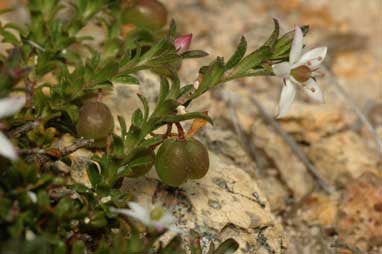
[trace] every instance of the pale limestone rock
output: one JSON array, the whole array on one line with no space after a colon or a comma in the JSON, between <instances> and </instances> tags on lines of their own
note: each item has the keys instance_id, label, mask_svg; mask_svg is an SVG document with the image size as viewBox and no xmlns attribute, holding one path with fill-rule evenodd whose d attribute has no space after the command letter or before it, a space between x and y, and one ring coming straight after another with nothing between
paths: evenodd
<instances>
[{"instance_id":1,"label":"pale limestone rock","mask_svg":"<svg viewBox=\"0 0 382 254\"><path fill-rule=\"evenodd\" d=\"M340 200L338 221L339 239L352 246L356 246L363 251L370 251L373 247L382 246L382 178L374 173L366 172L350 183L345 190Z\"/></svg>"},{"instance_id":2,"label":"pale limestone rock","mask_svg":"<svg viewBox=\"0 0 382 254\"><path fill-rule=\"evenodd\" d=\"M338 184L342 186L346 184L348 180L359 177L363 172L377 172L377 168L378 158L375 152L368 149L366 145L363 142L362 138L352 131L345 131L329 137L321 139L320 141L315 143L309 148L308 155L322 176L330 182L334 184Z\"/></svg>"},{"instance_id":3,"label":"pale limestone rock","mask_svg":"<svg viewBox=\"0 0 382 254\"><path fill-rule=\"evenodd\" d=\"M208 235L213 240L223 240L229 237L233 237L241 244L241 250L237 253L261 253L268 250L274 253L280 253L283 239L283 233L281 224L277 222L270 210L270 206L262 192L258 188L256 182L245 171L214 153L210 151L210 169L207 175L202 179L190 181L181 186L179 190L175 192L156 185L156 181L143 178L126 180L123 188L127 191L135 192L139 202L146 203L161 203L168 206L178 218L178 227L184 230L195 229L204 235Z\"/></svg>"},{"instance_id":4,"label":"pale limestone rock","mask_svg":"<svg viewBox=\"0 0 382 254\"><path fill-rule=\"evenodd\" d=\"M314 180L308 172L305 166L295 155L288 145L282 139L279 135L268 128L261 120L257 120L254 124L252 130L254 134L253 142L259 147L262 148L271 159L278 169L281 177L287 186L294 194L295 198L300 199L311 191L314 187Z\"/></svg>"}]
</instances>

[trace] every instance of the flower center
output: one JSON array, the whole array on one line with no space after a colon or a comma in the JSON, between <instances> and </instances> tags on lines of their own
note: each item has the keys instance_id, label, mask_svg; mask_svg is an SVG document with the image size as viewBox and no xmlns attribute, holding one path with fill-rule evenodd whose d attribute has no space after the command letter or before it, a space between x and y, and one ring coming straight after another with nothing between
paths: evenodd
<instances>
[{"instance_id":1,"label":"flower center","mask_svg":"<svg viewBox=\"0 0 382 254\"><path fill-rule=\"evenodd\" d=\"M162 217L164 214L164 210L161 208L159 207L155 207L157 208L152 209L150 213L150 215L151 219L155 221L159 221Z\"/></svg>"},{"instance_id":2,"label":"flower center","mask_svg":"<svg viewBox=\"0 0 382 254\"><path fill-rule=\"evenodd\" d=\"M296 68L291 71L291 75L299 82L303 82L301 83L308 81L311 77L311 72L310 68L304 65L303 65Z\"/></svg>"}]
</instances>

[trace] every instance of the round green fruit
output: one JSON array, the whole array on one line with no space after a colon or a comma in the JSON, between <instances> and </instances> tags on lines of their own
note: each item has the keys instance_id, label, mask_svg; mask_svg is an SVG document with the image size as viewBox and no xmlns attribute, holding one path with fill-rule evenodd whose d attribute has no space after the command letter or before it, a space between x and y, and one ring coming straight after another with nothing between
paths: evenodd
<instances>
[{"instance_id":1,"label":"round green fruit","mask_svg":"<svg viewBox=\"0 0 382 254\"><path fill-rule=\"evenodd\" d=\"M198 179L203 177L207 173L209 166L209 161L208 152L204 145L197 140L192 138L182 140L170 139L165 140L159 149L156 158L155 165L157 173L162 182L170 186L176 187L185 182L188 178L193 179Z\"/></svg>"},{"instance_id":2,"label":"round green fruit","mask_svg":"<svg viewBox=\"0 0 382 254\"><path fill-rule=\"evenodd\" d=\"M109 108L104 104L100 102L86 102L80 109L79 116L79 120L77 124L77 134L81 137L87 138L91 138L97 140L102 139L106 137L113 132L114 124L114 120Z\"/></svg>"},{"instance_id":3,"label":"round green fruit","mask_svg":"<svg viewBox=\"0 0 382 254\"><path fill-rule=\"evenodd\" d=\"M168 13L164 5L160 2L156 0L137 0L133 6L133 7L127 9L125 16L127 20L127 22L132 23L137 26L140 27L152 30L158 30L165 26L167 22Z\"/></svg>"},{"instance_id":4,"label":"round green fruit","mask_svg":"<svg viewBox=\"0 0 382 254\"><path fill-rule=\"evenodd\" d=\"M136 166L131 168L131 173L128 174L127 177L131 177L133 178L137 177L142 176L149 172L154 164L155 158L155 154L153 150L151 149L147 149L147 150L140 152L134 157L138 159L139 160L145 159L143 160L148 163L144 164L146 165ZM134 159L133 158L132 163L134 163Z\"/></svg>"}]
</instances>

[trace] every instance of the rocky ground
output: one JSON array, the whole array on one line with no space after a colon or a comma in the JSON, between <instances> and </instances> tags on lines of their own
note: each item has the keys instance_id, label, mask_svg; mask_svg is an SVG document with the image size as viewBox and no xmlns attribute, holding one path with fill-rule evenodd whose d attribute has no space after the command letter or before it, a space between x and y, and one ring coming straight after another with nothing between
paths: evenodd
<instances>
[{"instance_id":1,"label":"rocky ground","mask_svg":"<svg viewBox=\"0 0 382 254\"><path fill-rule=\"evenodd\" d=\"M208 145L211 163L209 174L201 180L189 182L176 191L170 190L157 182L153 173L145 178L125 181L124 188L135 192L139 201L147 203L164 203L178 217L178 227L185 230L192 228L202 233L209 240L222 240L232 236L241 243L239 253L268 254L287 254L382 253L382 154L375 137L355 113L353 106L359 108L363 116L367 117L376 133L382 139L382 17L382 0L357 0L236 0L163 0L182 33L194 33L192 48L207 50L211 55L203 60L188 61L182 65L182 80L189 83L196 79L198 68L217 56L228 58L233 51L241 35L245 34L250 49L256 49L272 31L272 17L278 18L286 32L296 25L310 24L312 29L306 40L307 47L328 45L329 56L326 62L327 76L318 80L325 95L325 104L319 105L312 102L300 92L288 115L280 120L274 120L281 84L278 78L251 78L227 83L212 91L192 105L193 109L208 110L215 122L214 126L207 126L197 137ZM134 94L139 89L154 102L157 92L157 78L149 73L141 73L142 87L136 88L121 86L104 100L116 114L126 115L126 120L139 103ZM317 171L322 180L318 180L309 170ZM345 90L345 95L339 90L339 86Z\"/></svg>"}]
</instances>

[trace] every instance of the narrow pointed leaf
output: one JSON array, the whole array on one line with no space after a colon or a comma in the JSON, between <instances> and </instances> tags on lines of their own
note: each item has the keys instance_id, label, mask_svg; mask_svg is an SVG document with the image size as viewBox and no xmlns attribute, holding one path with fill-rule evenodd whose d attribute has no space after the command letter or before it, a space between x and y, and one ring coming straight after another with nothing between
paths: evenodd
<instances>
[{"instance_id":1,"label":"narrow pointed leaf","mask_svg":"<svg viewBox=\"0 0 382 254\"><path fill-rule=\"evenodd\" d=\"M242 36L239 44L236 50L229 60L228 61L225 67L226 70L228 70L236 66L244 56L246 52L247 48L247 42L244 36Z\"/></svg>"},{"instance_id":2,"label":"narrow pointed leaf","mask_svg":"<svg viewBox=\"0 0 382 254\"><path fill-rule=\"evenodd\" d=\"M235 240L230 238L230 239L225 240L215 251L214 254L231 254L235 252L239 247L239 245Z\"/></svg>"},{"instance_id":3,"label":"narrow pointed leaf","mask_svg":"<svg viewBox=\"0 0 382 254\"><path fill-rule=\"evenodd\" d=\"M279 34L279 32L280 28L279 23L277 19L273 19L274 25L274 29L272 33L265 43L264 42L264 46L268 46L272 49L274 48L278 38Z\"/></svg>"},{"instance_id":4,"label":"narrow pointed leaf","mask_svg":"<svg viewBox=\"0 0 382 254\"><path fill-rule=\"evenodd\" d=\"M135 77L131 75L120 75L115 77L110 81L117 83L126 84L139 85L139 80Z\"/></svg>"},{"instance_id":5,"label":"narrow pointed leaf","mask_svg":"<svg viewBox=\"0 0 382 254\"><path fill-rule=\"evenodd\" d=\"M262 46L244 58L239 64L235 70L234 74L240 74L244 73L249 70L258 66L265 60L271 56L271 54L270 47L266 46Z\"/></svg>"},{"instance_id":6,"label":"narrow pointed leaf","mask_svg":"<svg viewBox=\"0 0 382 254\"><path fill-rule=\"evenodd\" d=\"M192 119L202 119L206 120L211 124L213 124L213 122L211 118L207 115L203 113L199 112L190 112L192 113L188 113L181 115L172 115L161 118L162 122L169 123L174 123Z\"/></svg>"},{"instance_id":7,"label":"narrow pointed leaf","mask_svg":"<svg viewBox=\"0 0 382 254\"><path fill-rule=\"evenodd\" d=\"M208 56L208 53L204 51L200 50L191 50L187 51L181 54L181 56L183 59L194 58L199 58L203 57Z\"/></svg>"}]
</instances>

